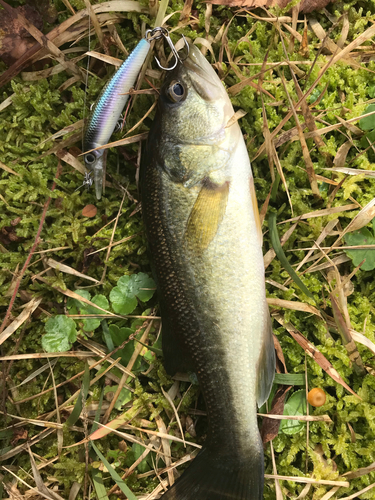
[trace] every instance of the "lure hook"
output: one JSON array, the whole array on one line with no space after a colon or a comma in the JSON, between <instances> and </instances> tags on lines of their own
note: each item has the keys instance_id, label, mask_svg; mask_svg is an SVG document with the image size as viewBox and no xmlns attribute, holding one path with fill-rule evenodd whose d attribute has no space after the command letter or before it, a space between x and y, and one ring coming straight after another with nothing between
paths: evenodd
<instances>
[{"instance_id":1,"label":"lure hook","mask_svg":"<svg viewBox=\"0 0 375 500\"><path fill-rule=\"evenodd\" d=\"M162 27L157 27L151 30L147 30L145 37L149 42L163 38L165 39L170 48L175 60L173 66L166 68L162 66L160 62L156 56L154 56L156 61L158 65L162 70L169 71L173 70L179 62L182 63L182 60L179 55L170 37L167 29ZM182 35L187 51L187 55L189 52L189 46L187 41L184 35Z\"/></svg>"},{"instance_id":2,"label":"lure hook","mask_svg":"<svg viewBox=\"0 0 375 500\"><path fill-rule=\"evenodd\" d=\"M77 191L83 187L86 187L87 190L89 190L93 183L93 179L91 177L92 171L88 171L90 172L85 172L84 177L84 179L82 185L78 187L75 191Z\"/></svg>"}]
</instances>

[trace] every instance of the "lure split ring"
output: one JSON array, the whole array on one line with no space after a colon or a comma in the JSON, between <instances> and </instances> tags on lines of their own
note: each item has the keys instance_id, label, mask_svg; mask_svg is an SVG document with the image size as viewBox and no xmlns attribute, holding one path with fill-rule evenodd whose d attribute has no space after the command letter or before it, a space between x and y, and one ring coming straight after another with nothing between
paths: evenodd
<instances>
[{"instance_id":1,"label":"lure split ring","mask_svg":"<svg viewBox=\"0 0 375 500\"><path fill-rule=\"evenodd\" d=\"M163 67L155 55L154 57L158 65L162 70L169 71L173 70L179 62L182 63L183 61L180 57L170 37L169 33L167 29L163 27L157 27L153 29L147 30L145 35L145 39L149 41L157 40L163 38L165 39L167 43L170 48L175 60L173 65L167 68ZM185 45L187 51L187 55L189 52L189 46L186 38L182 35Z\"/></svg>"}]
</instances>

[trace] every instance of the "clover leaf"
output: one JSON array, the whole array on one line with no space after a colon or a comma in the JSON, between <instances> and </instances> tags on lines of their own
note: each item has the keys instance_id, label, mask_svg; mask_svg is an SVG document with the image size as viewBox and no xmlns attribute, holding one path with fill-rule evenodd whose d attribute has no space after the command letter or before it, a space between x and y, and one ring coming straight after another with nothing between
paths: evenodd
<instances>
[{"instance_id":1,"label":"clover leaf","mask_svg":"<svg viewBox=\"0 0 375 500\"><path fill-rule=\"evenodd\" d=\"M137 297L141 302L146 302L153 296L155 289L155 282L146 273L140 273L136 274L122 276L118 281L117 285L110 291L110 299L114 311L118 314L129 314L133 312L137 305Z\"/></svg>"},{"instance_id":2,"label":"clover leaf","mask_svg":"<svg viewBox=\"0 0 375 500\"><path fill-rule=\"evenodd\" d=\"M375 269L375 248L371 248L367 250L365 249L344 249L345 253L352 259L354 266L358 266L364 259L366 259L362 266L361 265L361 270L368 271ZM375 238L372 232L368 228L364 227L358 231L346 234L344 237L346 245L351 246L356 246L375 245ZM373 219L373 227L374 225L375 219ZM375 234L375 227L374 232Z\"/></svg>"},{"instance_id":3,"label":"clover leaf","mask_svg":"<svg viewBox=\"0 0 375 500\"><path fill-rule=\"evenodd\" d=\"M78 311L82 314L101 314L104 312L77 299L68 298L67 307L72 314L77 313ZM91 294L86 290L79 290L75 293L88 300L89 300L103 309L109 309L109 304L107 298L103 295L95 295L91 300ZM83 318L83 330L87 332L91 332L98 328L101 322L101 318Z\"/></svg>"},{"instance_id":4,"label":"clover leaf","mask_svg":"<svg viewBox=\"0 0 375 500\"><path fill-rule=\"evenodd\" d=\"M68 351L77 338L76 324L75 324L74 320L64 315L57 315L57 316L49 318L45 325L46 335L43 336L42 341L42 347L48 352L59 352Z\"/></svg>"},{"instance_id":5,"label":"clover leaf","mask_svg":"<svg viewBox=\"0 0 375 500\"><path fill-rule=\"evenodd\" d=\"M284 410L283 415L298 416L306 415L306 395L305 390L298 390L293 393L284 406ZM292 420L282 420L280 426L280 430L282 430L285 434L290 435L296 434L302 430L306 424L304 421Z\"/></svg>"},{"instance_id":6,"label":"clover leaf","mask_svg":"<svg viewBox=\"0 0 375 500\"><path fill-rule=\"evenodd\" d=\"M359 120L359 127L364 131L374 130L375 128L375 113L374 114L366 117ZM375 111L375 104L370 104L366 109L364 113L362 114L367 114Z\"/></svg>"},{"instance_id":7,"label":"clover leaf","mask_svg":"<svg viewBox=\"0 0 375 500\"><path fill-rule=\"evenodd\" d=\"M83 331L92 331L99 327L101 320L100 318L84 318L83 321ZM102 308L107 310L109 308L109 304L107 298L103 295L98 294L94 296L90 301ZM81 313L86 314L103 314L103 311L92 306L85 304L81 309Z\"/></svg>"}]
</instances>

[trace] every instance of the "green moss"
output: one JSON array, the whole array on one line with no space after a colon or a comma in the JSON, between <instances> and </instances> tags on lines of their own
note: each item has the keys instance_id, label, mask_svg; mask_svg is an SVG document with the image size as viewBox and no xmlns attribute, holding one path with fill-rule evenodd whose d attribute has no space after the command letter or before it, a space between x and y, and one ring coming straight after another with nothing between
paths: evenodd
<instances>
[{"instance_id":1,"label":"green moss","mask_svg":"<svg viewBox=\"0 0 375 500\"><path fill-rule=\"evenodd\" d=\"M3 171L0 181L0 194L7 203L0 206L1 228L9 228L17 217L22 218L14 228L17 239L5 245L7 252L1 253L0 306L6 311L13 274L24 264L35 237L44 203L50 195L51 201L37 251L68 247L45 254L100 280L106 257L106 249L90 259L86 255L109 245L114 223L102 227L116 217L122 193L114 187L107 188L101 201L95 202L93 192L75 191L82 182L82 175L64 163L56 189L50 192L59 161L55 155L40 156L55 144L51 141L38 145L57 131L83 118L86 101L85 114L114 70L106 68L99 77L90 76L86 99L84 87L77 83L62 92L58 88L70 77L64 72L33 83L23 82L20 75L1 91L4 99L12 95L12 104L0 112L0 161L18 172L19 177ZM325 406L311 410L314 415L328 414L334 423L310 422L308 448L305 430L293 436L279 434L274 441L278 474L302 476L307 472L319 479L335 479L344 472L366 466L375 461L372 443L375 437L375 377L369 374L362 378L354 375L346 350L336 331L328 337L325 322L301 312L285 309L284 316L322 352L362 401L351 395L335 382L312 359L306 358L310 386L323 388L328 396ZM258 74L267 52L269 62L285 61L285 56L276 27L254 20L250 15L233 17L233 11L223 6L214 6L209 35L214 37L224 22L232 21L227 34L229 51L249 66L237 64L235 72L225 57L222 63L227 88L239 82L238 70L247 78ZM340 61L324 74L309 101L310 106L325 92L313 113L323 113L318 129L336 123L344 102L346 119L360 116L372 96L374 61L365 64L370 71L355 69ZM126 196L113 240L134 238L112 248L107 264L106 281L94 291L108 296L120 277L138 271L150 272L142 221L137 203ZM155 417L159 415L168 423L171 407L160 389L168 390L174 382L166 375L161 359L154 358L147 375L138 374L136 381L127 380L135 392L123 411L136 427L146 418L155 430ZM281 165L286 177L295 216L325 208L331 192L330 186L319 182L323 200L313 198L299 140L278 147ZM64 314L64 298L54 287L73 290L88 283L56 270L46 272L39 254L35 254L22 282L21 291L40 295L49 314ZM374 317L375 285L372 273L359 270L352 279L355 291L346 299L352 327L375 343L375 322ZM24 403L17 403L51 387L49 368L27 384L19 386L8 407L8 413L34 418L55 410L53 390ZM296 102L298 98L288 67L282 66L264 74L263 88L273 96L263 95L270 131L278 126L288 111L288 101L280 76L285 74L289 95ZM232 98L233 105L248 112L240 121L252 159L263 142L262 98L255 87L247 86ZM283 247L291 264L298 264L329 221L336 217L344 228L357 212L353 211L303 220ZM86 470L83 445L64 449L59 459L41 471L43 480L52 475L68 493L74 481L82 482ZM119 182L138 201L134 162L138 154L138 143L126 148L128 160L124 161L120 150L111 150L108 156L107 171L111 183ZM328 8L338 19L346 10L350 24L348 42L360 35L375 19L375 1L353 1L332 3ZM43 314L16 332L3 346L3 354L41 352L41 341L47 316ZM373 181L362 176L349 176L335 196L332 208L351 203L351 197L364 206L375 196ZM316 173L340 182L346 175L327 171L323 151L333 158L347 137L336 131L323 135L325 147L319 152L310 138L307 143ZM279 324L274 324L274 331L282 346L289 373L304 373L305 352ZM304 91L314 83L328 56L320 54L312 66L321 42L309 31L309 51L300 84ZM133 463L135 456L130 446L126 452L119 452L120 436L110 435L98 441L99 448L121 472ZM142 32L141 23L150 21L147 16L130 13L116 29L128 50L133 49ZM301 277L320 307L330 313L325 271L305 274ZM263 155L252 162L260 206L268 195L271 179L267 158ZM183 415L193 406L203 409L198 386L180 383L181 398L174 400ZM9 375L16 386L45 363L45 359L31 359L13 362ZM60 384L84 369L84 363L71 358L60 358L54 367L55 383ZM374 170L369 153L358 155L360 142L353 135L353 145L346 158L352 168ZM295 284L289 283L287 292L267 284L269 297L312 303ZM284 187L281 182L271 208L277 211L279 223L293 216ZM153 102L153 97L143 95L136 99L126 125L128 130L138 122ZM205 37L205 3L198 3L193 6L199 19L197 25L178 30L191 38ZM157 484L153 477L138 478L134 472L126 482L138 495L151 491ZM33 451L47 459L57 456L56 435L52 435L34 446ZM342 496L350 495L375 481L375 472L352 481L349 488L340 490ZM267 269L266 278L282 283L290 277L275 258ZM80 378L58 388L58 397L64 401L80 388ZM64 447L82 440L83 432L64 430ZM281 482L286 495L299 495L304 485L291 482ZM357 344L364 363L374 369L373 355L366 347ZM20 453L11 463L30 471L28 454ZM318 500L328 491L329 487L313 485L308 497ZM81 216L82 208L90 203L97 205L97 215L90 219ZM192 450L177 443L172 445L172 455L176 460ZM56 0L60 23L71 16L62 1ZM203 443L207 423L201 418L196 438L188 438ZM323 13L316 13L317 18L327 33L333 25ZM264 499L275 499L274 484L267 481ZM102 387L96 383L89 403L98 403ZM167 13L183 9L183 1L172 0ZM329 34L337 43L343 26L339 23ZM297 41L290 60L303 60ZM349 261L340 267L340 273L347 275L354 269ZM272 473L270 451L266 449L266 472ZM18 315L23 301L19 295L12 311ZM82 0L69 0L74 9L85 8ZM91 339L105 345L99 328ZM152 114L137 131L146 131L151 123ZM284 125L284 132L296 125L293 117ZM10 436L0 441L0 448L10 447ZM290 228L290 222L279 226L280 236ZM179 13L169 20L170 26L178 26ZM37 434L39 428L29 425L29 437ZM104 485L109 490L113 483L105 474ZM265 233L264 249L270 249L269 235ZM329 235L324 244L330 246L337 237ZM125 320L117 326L130 328L132 322ZM33 277L41 272L48 285ZM213 44L215 55L219 56L220 44ZM352 426L357 440L352 439L348 423ZM173 424L169 432L178 434L178 427ZM113 409L110 418L116 418L120 412ZM149 340L156 341L156 332L151 332ZM112 373L121 378L121 372L113 368ZM327 462L321 462L320 446ZM96 47L96 39L92 36L91 49ZM371 491L362 498L372 498ZM111 47L113 57L119 54ZM150 365L144 360L144 371ZM89 45L85 38L80 45ZM141 440L145 435L136 431Z\"/></svg>"}]
</instances>

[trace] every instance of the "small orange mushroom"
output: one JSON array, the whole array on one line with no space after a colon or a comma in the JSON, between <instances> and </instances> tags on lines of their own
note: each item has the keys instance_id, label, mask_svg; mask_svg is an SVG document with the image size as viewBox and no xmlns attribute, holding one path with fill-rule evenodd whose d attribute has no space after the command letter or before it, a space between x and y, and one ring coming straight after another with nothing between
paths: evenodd
<instances>
[{"instance_id":1,"label":"small orange mushroom","mask_svg":"<svg viewBox=\"0 0 375 500\"><path fill-rule=\"evenodd\" d=\"M307 399L308 401L312 406L319 407L324 405L326 401L326 395L324 391L320 388L313 388L308 394Z\"/></svg>"}]
</instances>

